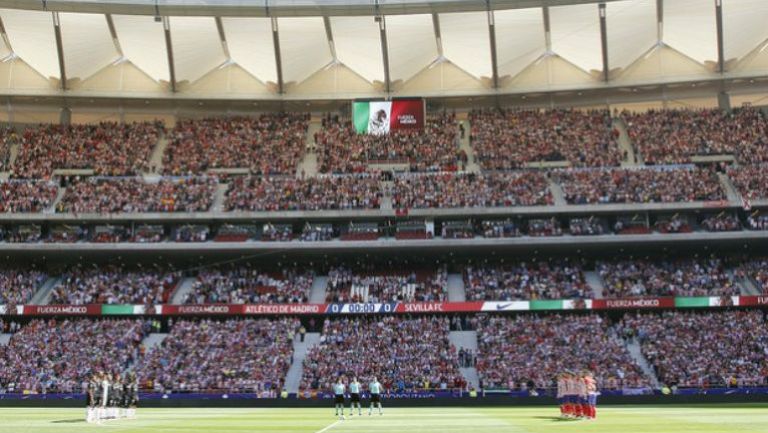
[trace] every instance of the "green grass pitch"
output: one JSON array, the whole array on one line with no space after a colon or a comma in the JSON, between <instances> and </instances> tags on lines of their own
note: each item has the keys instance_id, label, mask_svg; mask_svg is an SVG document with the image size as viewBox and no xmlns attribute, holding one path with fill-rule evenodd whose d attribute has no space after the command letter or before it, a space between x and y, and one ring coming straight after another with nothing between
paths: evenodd
<instances>
[{"instance_id":1,"label":"green grass pitch","mask_svg":"<svg viewBox=\"0 0 768 433\"><path fill-rule=\"evenodd\" d=\"M109 421L101 425L90 425L82 421L85 412L79 409L37 408L0 408L0 433L62 433L67 432L176 433L217 432L314 433L472 433L476 432L515 433L582 432L639 433L713 432L722 433L749 432L768 432L768 404L749 405L707 405L685 406L618 406L599 408L598 419L594 421L564 421L557 419L557 409L548 407L526 408L515 407L501 408L468 407L460 408L385 408L384 416L354 416L338 422L331 409L139 409L138 419Z\"/></svg>"}]
</instances>

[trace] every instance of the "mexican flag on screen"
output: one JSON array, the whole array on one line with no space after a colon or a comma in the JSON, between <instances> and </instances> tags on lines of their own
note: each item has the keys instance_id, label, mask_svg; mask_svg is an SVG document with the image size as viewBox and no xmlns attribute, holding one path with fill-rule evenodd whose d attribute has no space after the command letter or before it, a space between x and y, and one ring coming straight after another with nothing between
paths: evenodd
<instances>
[{"instance_id":1,"label":"mexican flag on screen","mask_svg":"<svg viewBox=\"0 0 768 433\"><path fill-rule=\"evenodd\" d=\"M378 135L387 134L391 131L403 129L420 129L424 127L424 110L422 100L417 99L411 100L353 102L353 123L356 132L362 134L373 134Z\"/></svg>"}]
</instances>

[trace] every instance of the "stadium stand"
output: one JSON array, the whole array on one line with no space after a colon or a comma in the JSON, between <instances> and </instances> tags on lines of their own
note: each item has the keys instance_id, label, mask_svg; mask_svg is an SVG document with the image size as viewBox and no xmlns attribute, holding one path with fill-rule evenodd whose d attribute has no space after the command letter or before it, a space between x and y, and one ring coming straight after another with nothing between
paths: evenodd
<instances>
[{"instance_id":1,"label":"stadium stand","mask_svg":"<svg viewBox=\"0 0 768 433\"><path fill-rule=\"evenodd\" d=\"M150 351L139 365L139 378L143 388L159 391L188 392L222 391L229 392L255 392L265 396L275 397L290 366L293 352L292 340L300 325L296 319L285 318L277 320L250 319L218 321L210 320L180 320L173 324L170 333L161 345Z\"/></svg>"},{"instance_id":2,"label":"stadium stand","mask_svg":"<svg viewBox=\"0 0 768 433\"><path fill-rule=\"evenodd\" d=\"M364 381L375 377L389 390L405 390L463 388L465 384L459 370L459 360L456 348L451 345L448 337L450 325L446 317L431 317L409 318L388 316L377 319L362 318L329 320L325 321L319 344L311 349L304 361L300 390L328 390L340 375L355 376Z\"/></svg>"},{"instance_id":3,"label":"stadium stand","mask_svg":"<svg viewBox=\"0 0 768 433\"><path fill-rule=\"evenodd\" d=\"M403 175L395 178L392 196L392 203L395 208L445 208L468 207L499 207L549 205L553 204L553 198L548 188L548 181L542 174L531 172L521 172L517 173L469 174L458 174L448 173L421 175Z\"/></svg>"},{"instance_id":4,"label":"stadium stand","mask_svg":"<svg viewBox=\"0 0 768 433\"><path fill-rule=\"evenodd\" d=\"M525 168L526 164L547 161L566 161L572 167L590 167L617 166L623 158L616 141L618 133L612 126L610 113L605 110L584 112L575 110L500 110L472 111L469 116L472 125L471 140L476 157L483 168L487 170L507 170Z\"/></svg>"},{"instance_id":5,"label":"stadium stand","mask_svg":"<svg viewBox=\"0 0 768 433\"><path fill-rule=\"evenodd\" d=\"M58 188L55 183L44 181L26 181L22 182L18 181L0 181L0 213L35 213L44 211L51 207L58 192Z\"/></svg>"},{"instance_id":6,"label":"stadium stand","mask_svg":"<svg viewBox=\"0 0 768 433\"><path fill-rule=\"evenodd\" d=\"M667 385L681 387L748 386L765 384L766 354L768 350L768 333L763 312L759 311L705 312L682 312L678 311L659 314L626 314L621 323L624 335L637 337L641 343L642 352L652 365L660 380Z\"/></svg>"},{"instance_id":7,"label":"stadium stand","mask_svg":"<svg viewBox=\"0 0 768 433\"><path fill-rule=\"evenodd\" d=\"M744 107L731 113L717 109L693 110L652 110L640 113L621 113L629 126L628 131L633 143L636 153L640 154L646 164L683 164L692 162L693 156L727 154L736 156L743 163L753 163L765 161L768 157L768 140L766 133L768 129L768 119L759 109Z\"/></svg>"},{"instance_id":8,"label":"stadium stand","mask_svg":"<svg viewBox=\"0 0 768 433\"><path fill-rule=\"evenodd\" d=\"M379 209L382 195L378 178L371 175L364 174L351 176L327 176L309 179L248 177L235 179L227 194L226 209L230 211L275 211L298 210L336 210L359 209Z\"/></svg>"},{"instance_id":9,"label":"stadium stand","mask_svg":"<svg viewBox=\"0 0 768 433\"><path fill-rule=\"evenodd\" d=\"M141 355L140 344L149 329L146 323L139 319L95 320L73 318L69 319L33 320L13 334L8 346L0 346L0 388L11 393L79 393L83 391L83 384L91 374L98 372L113 374L122 373L127 366L134 364Z\"/></svg>"},{"instance_id":10,"label":"stadium stand","mask_svg":"<svg viewBox=\"0 0 768 433\"><path fill-rule=\"evenodd\" d=\"M217 178L196 178L164 179L156 183L149 183L136 178L89 178L74 182L67 188L63 198L57 207L57 212L92 213L168 212L198 212L208 210L212 204L217 183Z\"/></svg>"},{"instance_id":11,"label":"stadium stand","mask_svg":"<svg viewBox=\"0 0 768 433\"><path fill-rule=\"evenodd\" d=\"M722 259L712 257L704 259L685 259L654 261L640 259L625 261L598 262L597 269L599 274L603 280L605 297L672 296L712 296L735 295L740 294L740 288L726 269Z\"/></svg>"},{"instance_id":12,"label":"stadium stand","mask_svg":"<svg viewBox=\"0 0 768 433\"><path fill-rule=\"evenodd\" d=\"M620 339L612 331L608 320L598 315L553 315L520 315L513 317L498 317L481 315L473 318L478 334L479 353L476 365L484 389L500 388L513 390L552 387L557 374L567 370L572 371L591 370L602 389L614 389L647 387L649 382L632 358Z\"/></svg>"},{"instance_id":13,"label":"stadium stand","mask_svg":"<svg viewBox=\"0 0 768 433\"><path fill-rule=\"evenodd\" d=\"M621 169L578 171L562 171L555 174L569 204L635 203L654 203L708 201L725 200L725 194L717 176L711 171L704 169L681 169L675 168L662 170L646 169Z\"/></svg>"},{"instance_id":14,"label":"stadium stand","mask_svg":"<svg viewBox=\"0 0 768 433\"><path fill-rule=\"evenodd\" d=\"M125 123L103 122L96 124L74 125L42 125L26 129L22 134L22 141L19 153L12 167L12 178L48 178L58 169L92 169L96 175L111 176L119 176L134 175L148 169L148 158L164 129L163 123L159 122Z\"/></svg>"},{"instance_id":15,"label":"stadium stand","mask_svg":"<svg viewBox=\"0 0 768 433\"><path fill-rule=\"evenodd\" d=\"M172 274L166 272L135 270L126 270L116 266L106 266L90 268L75 268L63 275L60 283L53 290L51 296L51 304L83 305L88 304L158 304L167 303L178 279Z\"/></svg>"},{"instance_id":16,"label":"stadium stand","mask_svg":"<svg viewBox=\"0 0 768 433\"><path fill-rule=\"evenodd\" d=\"M300 303L308 302L309 294L313 281L313 275L309 272L286 268L278 272L272 272L246 267L238 267L231 269L218 269L204 270L200 272L191 290L186 296L183 303L190 304L213 304L217 303L228 304L260 303L269 304Z\"/></svg>"},{"instance_id":17,"label":"stadium stand","mask_svg":"<svg viewBox=\"0 0 768 433\"><path fill-rule=\"evenodd\" d=\"M171 133L171 140L163 157L164 174L176 176L199 175L210 169L245 168L258 175L283 175L295 173L297 164L304 153L305 137L308 126L308 115L300 113L274 113L253 117L240 117L193 119L178 122Z\"/></svg>"},{"instance_id":18,"label":"stadium stand","mask_svg":"<svg viewBox=\"0 0 768 433\"><path fill-rule=\"evenodd\" d=\"M424 130L407 130L393 132L387 135L358 134L354 130L349 120L328 115L323 118L323 128L314 135L314 140L318 148L318 163L322 173L358 173L366 171L370 164L407 164L410 171L428 172L455 171L466 161L466 154L462 154L458 147L458 130L455 115L442 114L428 118Z\"/></svg>"}]
</instances>

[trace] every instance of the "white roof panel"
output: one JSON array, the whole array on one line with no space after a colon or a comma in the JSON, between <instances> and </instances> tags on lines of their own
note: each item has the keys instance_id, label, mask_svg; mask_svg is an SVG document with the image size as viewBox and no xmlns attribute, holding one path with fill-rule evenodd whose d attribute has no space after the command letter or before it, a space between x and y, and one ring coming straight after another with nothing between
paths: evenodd
<instances>
[{"instance_id":1,"label":"white roof panel","mask_svg":"<svg viewBox=\"0 0 768 433\"><path fill-rule=\"evenodd\" d=\"M60 75L53 23L53 18L51 12L43 12L20 10L13 10L3 9L0 13L13 50L18 56L33 68L46 77L60 78Z\"/></svg>"},{"instance_id":2,"label":"white roof panel","mask_svg":"<svg viewBox=\"0 0 768 433\"><path fill-rule=\"evenodd\" d=\"M327 65L333 60L330 49L322 17L298 17L294 18L278 18L278 25L283 76L284 83L294 82L298 83L304 80Z\"/></svg>"},{"instance_id":3,"label":"white roof panel","mask_svg":"<svg viewBox=\"0 0 768 433\"><path fill-rule=\"evenodd\" d=\"M113 19L118 37L125 57L155 80L169 81L169 73L163 23L155 22L153 17L147 16L136 16L114 15Z\"/></svg>"},{"instance_id":4,"label":"white roof panel","mask_svg":"<svg viewBox=\"0 0 768 433\"><path fill-rule=\"evenodd\" d=\"M222 18L228 47L233 60L246 70L264 82L277 82L277 76L270 18Z\"/></svg>"},{"instance_id":5,"label":"white roof panel","mask_svg":"<svg viewBox=\"0 0 768 433\"><path fill-rule=\"evenodd\" d=\"M717 37L715 17L715 3L711 0L669 0L664 2L664 28L663 37L665 43L701 63L708 61L717 61Z\"/></svg>"},{"instance_id":6,"label":"white roof panel","mask_svg":"<svg viewBox=\"0 0 768 433\"><path fill-rule=\"evenodd\" d=\"M214 17L170 17L170 26L176 77L177 81L187 80L193 82L222 64L227 60L221 42Z\"/></svg>"},{"instance_id":7,"label":"white roof panel","mask_svg":"<svg viewBox=\"0 0 768 433\"><path fill-rule=\"evenodd\" d=\"M726 59L740 58L752 51L759 45L768 39L768 0L730 0L723 2L723 31L724 53Z\"/></svg>"},{"instance_id":8,"label":"white roof panel","mask_svg":"<svg viewBox=\"0 0 768 433\"><path fill-rule=\"evenodd\" d=\"M424 14L416 15L399 15L386 17L387 34L390 69L390 74L392 81L409 79L436 59L438 55L431 15Z\"/></svg>"},{"instance_id":9,"label":"white roof panel","mask_svg":"<svg viewBox=\"0 0 768 433\"><path fill-rule=\"evenodd\" d=\"M549 8L552 45L552 50L559 55L586 71L597 70L602 70L602 52L600 38L600 32L599 13L597 4L582 4Z\"/></svg>"},{"instance_id":10,"label":"white roof panel","mask_svg":"<svg viewBox=\"0 0 768 433\"><path fill-rule=\"evenodd\" d=\"M493 77L487 12L468 12L463 13L439 14L440 26L444 56L464 70L477 77Z\"/></svg>"},{"instance_id":11,"label":"white roof panel","mask_svg":"<svg viewBox=\"0 0 768 433\"><path fill-rule=\"evenodd\" d=\"M334 17L330 18L337 58L344 64L362 76L369 81L384 81L384 71L380 37L378 24L369 16L362 16L358 17Z\"/></svg>"},{"instance_id":12,"label":"white roof panel","mask_svg":"<svg viewBox=\"0 0 768 433\"><path fill-rule=\"evenodd\" d=\"M115 61L119 56L111 36L105 16L96 14L62 13L60 19L66 71L68 78L76 78L85 79Z\"/></svg>"},{"instance_id":13,"label":"white roof panel","mask_svg":"<svg viewBox=\"0 0 768 433\"><path fill-rule=\"evenodd\" d=\"M494 11L497 52L498 72L500 76L508 75L513 76L517 74L543 54L546 48L542 9L537 8Z\"/></svg>"},{"instance_id":14,"label":"white roof panel","mask_svg":"<svg viewBox=\"0 0 768 433\"><path fill-rule=\"evenodd\" d=\"M656 0L631 0L629 1L611 2L606 4L606 17L608 42L609 68L623 68L632 63L651 48L658 42L657 31Z\"/></svg>"}]
</instances>

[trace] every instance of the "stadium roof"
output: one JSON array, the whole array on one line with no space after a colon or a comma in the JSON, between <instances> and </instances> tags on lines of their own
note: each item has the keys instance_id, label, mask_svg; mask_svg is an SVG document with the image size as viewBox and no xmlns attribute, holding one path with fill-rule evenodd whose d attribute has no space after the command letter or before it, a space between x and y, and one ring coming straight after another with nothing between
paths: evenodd
<instances>
[{"instance_id":1,"label":"stadium roof","mask_svg":"<svg viewBox=\"0 0 768 433\"><path fill-rule=\"evenodd\" d=\"M599 3L581 0L407 1L320 0L190 0L53 0L43 1L0 0L0 95L61 95L100 97L258 99L316 99L410 95L437 96L540 92L768 76L768 0L618 0Z\"/></svg>"}]
</instances>

